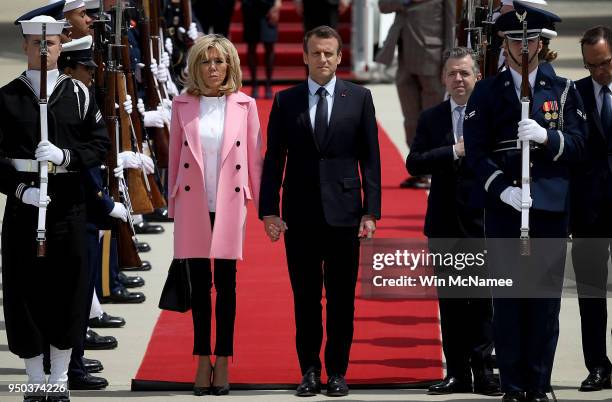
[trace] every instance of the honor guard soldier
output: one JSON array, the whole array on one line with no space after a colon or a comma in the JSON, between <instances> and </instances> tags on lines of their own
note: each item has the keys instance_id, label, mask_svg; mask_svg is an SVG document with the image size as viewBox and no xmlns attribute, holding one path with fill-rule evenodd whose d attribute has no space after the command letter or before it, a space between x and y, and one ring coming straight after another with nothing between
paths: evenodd
<instances>
[{"instance_id":1,"label":"honor guard soldier","mask_svg":"<svg viewBox=\"0 0 612 402\"><path fill-rule=\"evenodd\" d=\"M28 21L20 20L24 37L23 49L28 59L28 70L0 90L0 112L3 116L0 125L0 191L8 196L3 225L2 254L4 309L9 350L24 359L29 383L42 385L47 383L64 392L49 394L45 400L44 387L32 394L26 393L23 399L31 401L69 401L66 389L68 365L72 348L82 336L82 305L77 302L84 299L87 286L87 258L83 180L82 172L103 162L110 144L101 115L85 86L58 71L57 60L61 51L60 35L65 23L40 14ZM46 381L43 369L43 349L50 343L50 376Z\"/></svg>"},{"instance_id":2,"label":"honor guard soldier","mask_svg":"<svg viewBox=\"0 0 612 402\"><path fill-rule=\"evenodd\" d=\"M468 103L465 113L464 134L467 161L479 176L484 210L489 270L492 275L511 277L526 266L534 268L526 273L553 280L546 294L538 295L543 283L532 280L521 282L538 286L528 294L518 291L508 294L498 289L492 289L494 308L494 338L504 402L547 401L553 362L559 331L558 319L568 232L570 167L582 160L586 135L586 117L579 94L571 81L557 76L549 64L538 65L538 54L542 48L541 35L554 37L555 33L543 29L559 19L556 15L514 1L515 11L504 14L495 22L504 34L508 68L495 76L478 83ZM528 236L538 238L527 256L529 242ZM523 153L520 143L532 145ZM537 247L545 240L551 247ZM524 213L528 218L526 227L523 221ZM530 169L530 176L522 174Z\"/></svg>"}]
</instances>

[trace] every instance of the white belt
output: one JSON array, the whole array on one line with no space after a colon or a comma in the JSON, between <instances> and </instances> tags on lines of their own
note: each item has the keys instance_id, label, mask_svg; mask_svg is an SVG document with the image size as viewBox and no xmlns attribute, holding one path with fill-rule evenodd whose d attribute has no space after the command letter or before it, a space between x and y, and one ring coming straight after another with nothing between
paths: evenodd
<instances>
[{"instance_id":1,"label":"white belt","mask_svg":"<svg viewBox=\"0 0 612 402\"><path fill-rule=\"evenodd\" d=\"M39 173L39 161L27 159L9 159L12 165L18 172L24 172ZM48 168L48 172L53 174L62 173L69 173L65 167L55 165L51 162L47 162Z\"/></svg>"}]
</instances>

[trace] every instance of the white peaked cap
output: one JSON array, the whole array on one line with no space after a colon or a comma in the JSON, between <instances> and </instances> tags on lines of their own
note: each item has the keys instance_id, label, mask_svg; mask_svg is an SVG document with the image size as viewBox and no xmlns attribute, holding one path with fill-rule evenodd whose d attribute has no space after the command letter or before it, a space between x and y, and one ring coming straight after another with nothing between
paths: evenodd
<instances>
[{"instance_id":1,"label":"white peaked cap","mask_svg":"<svg viewBox=\"0 0 612 402\"><path fill-rule=\"evenodd\" d=\"M78 39L74 39L66 43L62 44L62 52L68 52L73 51L90 49L92 47L93 39L92 35L88 35Z\"/></svg>"},{"instance_id":2,"label":"white peaked cap","mask_svg":"<svg viewBox=\"0 0 612 402\"><path fill-rule=\"evenodd\" d=\"M523 3L529 3L533 5L538 5L543 6L547 5L547 1L545 0L522 0ZM502 0L502 4L504 5L508 5L512 6L513 4L513 0Z\"/></svg>"},{"instance_id":3,"label":"white peaked cap","mask_svg":"<svg viewBox=\"0 0 612 402\"><path fill-rule=\"evenodd\" d=\"M84 3L85 6L87 10L98 9L99 9L100 4L100 0L85 0Z\"/></svg>"},{"instance_id":4,"label":"white peaked cap","mask_svg":"<svg viewBox=\"0 0 612 402\"><path fill-rule=\"evenodd\" d=\"M65 5L64 3L63 11L64 13L85 6L85 4L84 0L65 0ZM49 0L49 4L57 3L58 2L63 0Z\"/></svg>"},{"instance_id":5,"label":"white peaked cap","mask_svg":"<svg viewBox=\"0 0 612 402\"><path fill-rule=\"evenodd\" d=\"M19 23L21 24L23 35L42 35L42 28L43 22L46 26L46 35L60 35L64 27L64 21L58 21L52 17L44 15L40 15L35 17L30 20L20 20Z\"/></svg>"}]
</instances>

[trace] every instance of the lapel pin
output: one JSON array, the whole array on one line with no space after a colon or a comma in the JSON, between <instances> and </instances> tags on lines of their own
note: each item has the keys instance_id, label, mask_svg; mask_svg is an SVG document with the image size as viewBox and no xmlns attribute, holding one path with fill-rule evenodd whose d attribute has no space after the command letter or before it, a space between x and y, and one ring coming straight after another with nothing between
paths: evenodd
<instances>
[{"instance_id":1,"label":"lapel pin","mask_svg":"<svg viewBox=\"0 0 612 402\"><path fill-rule=\"evenodd\" d=\"M342 94L341 92L341 97L346 97L346 93L344 91Z\"/></svg>"},{"instance_id":2,"label":"lapel pin","mask_svg":"<svg viewBox=\"0 0 612 402\"><path fill-rule=\"evenodd\" d=\"M510 85L510 82L509 81L505 81L504 86L506 86L506 87Z\"/></svg>"},{"instance_id":3,"label":"lapel pin","mask_svg":"<svg viewBox=\"0 0 612 402\"><path fill-rule=\"evenodd\" d=\"M543 80L541 80L540 83L541 86L543 86L547 83Z\"/></svg>"}]
</instances>

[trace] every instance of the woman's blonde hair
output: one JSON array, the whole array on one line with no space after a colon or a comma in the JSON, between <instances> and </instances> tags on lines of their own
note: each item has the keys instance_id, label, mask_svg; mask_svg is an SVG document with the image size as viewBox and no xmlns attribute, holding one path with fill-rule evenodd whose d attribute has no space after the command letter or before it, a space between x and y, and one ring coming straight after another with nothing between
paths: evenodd
<instances>
[{"instance_id":1,"label":"woman's blonde hair","mask_svg":"<svg viewBox=\"0 0 612 402\"><path fill-rule=\"evenodd\" d=\"M197 39L189 51L187 62L187 75L185 79L185 85L189 94L196 96L203 96L207 87L200 73L200 69L201 63L207 59L207 51L212 48L216 49L228 65L225 79L220 88L220 92L227 94L233 93L239 91L242 86L242 75L238 53L234 45L226 38L220 35L210 34Z\"/></svg>"}]
</instances>

